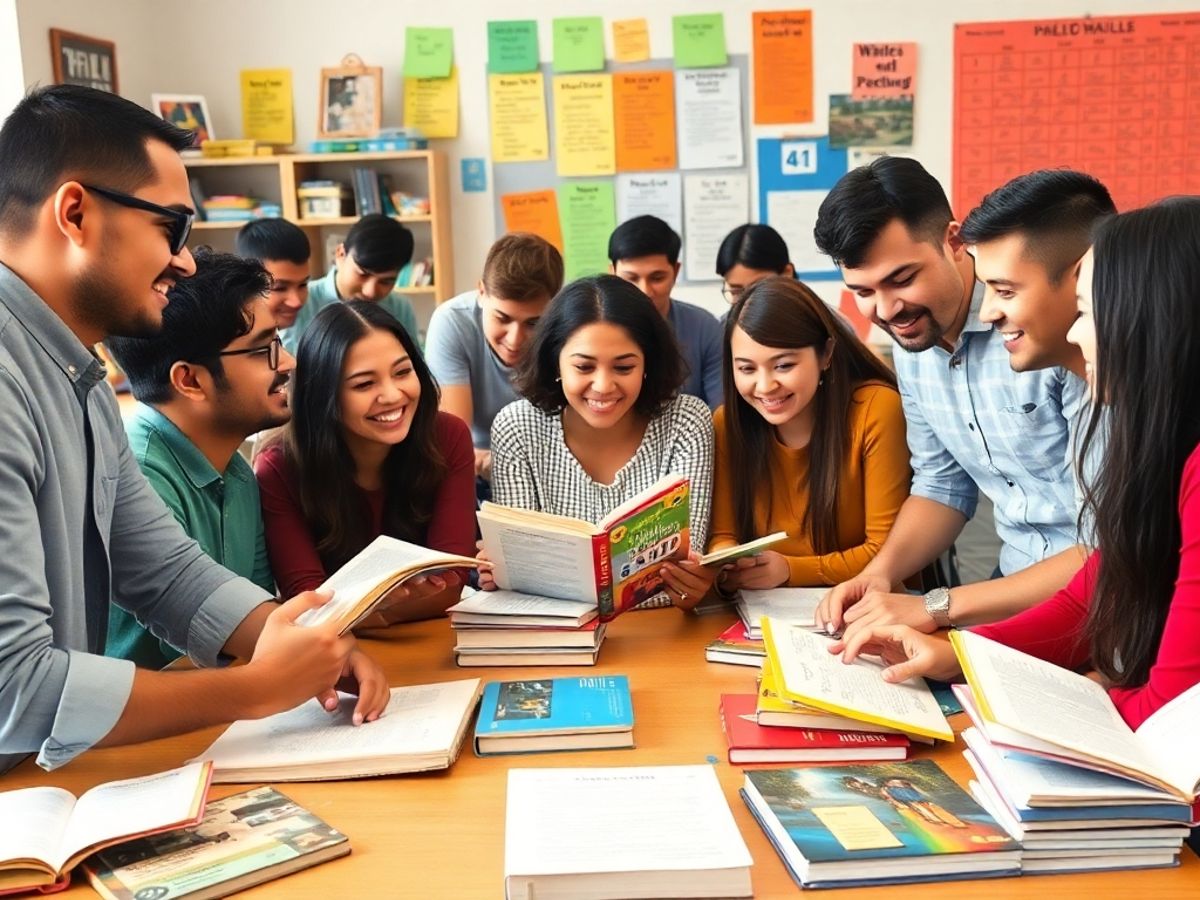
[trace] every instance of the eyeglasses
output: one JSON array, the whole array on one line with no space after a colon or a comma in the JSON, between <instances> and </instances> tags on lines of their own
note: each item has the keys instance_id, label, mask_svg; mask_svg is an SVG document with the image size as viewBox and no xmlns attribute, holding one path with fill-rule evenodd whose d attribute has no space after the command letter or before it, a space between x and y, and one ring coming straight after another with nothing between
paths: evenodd
<instances>
[{"instance_id":1,"label":"eyeglasses","mask_svg":"<svg viewBox=\"0 0 1200 900\"><path fill-rule=\"evenodd\" d=\"M251 355L258 354L265 354L269 368L273 371L278 370L282 340L277 334L268 345L260 347L221 351L215 355L220 356Z\"/></svg>"},{"instance_id":2,"label":"eyeglasses","mask_svg":"<svg viewBox=\"0 0 1200 900\"><path fill-rule=\"evenodd\" d=\"M169 243L171 253L174 257L183 251L194 222L195 214L191 209L181 210L163 206L122 192L86 184L80 184L84 188L120 205L153 213L170 219Z\"/></svg>"},{"instance_id":3,"label":"eyeglasses","mask_svg":"<svg viewBox=\"0 0 1200 900\"><path fill-rule=\"evenodd\" d=\"M726 301L732 304L741 299L746 289L742 287L732 287L728 285L723 285L721 292Z\"/></svg>"}]
</instances>

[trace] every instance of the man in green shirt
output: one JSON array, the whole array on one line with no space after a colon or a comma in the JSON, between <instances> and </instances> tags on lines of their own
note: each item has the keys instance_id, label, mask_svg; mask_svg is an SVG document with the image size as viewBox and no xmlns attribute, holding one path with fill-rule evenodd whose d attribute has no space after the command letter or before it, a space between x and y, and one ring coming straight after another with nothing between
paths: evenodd
<instances>
[{"instance_id":1,"label":"man in green shirt","mask_svg":"<svg viewBox=\"0 0 1200 900\"><path fill-rule=\"evenodd\" d=\"M160 332L152 338L110 338L106 346L128 376L138 406L126 426L132 451L146 478L188 533L212 559L274 594L274 584L268 561L257 483L251 467L237 451L247 436L289 421L286 390L294 360L281 345L267 299L271 278L259 263L227 254L196 252L196 274L171 286ZM144 668L161 668L182 653L148 631L129 613L114 604L109 609L106 655L129 659Z\"/></svg>"},{"instance_id":2,"label":"man in green shirt","mask_svg":"<svg viewBox=\"0 0 1200 900\"><path fill-rule=\"evenodd\" d=\"M303 332L321 310L335 301L364 300L378 303L398 320L415 342L420 343L419 332L415 312L409 299L394 290L399 273L413 259L414 237L402 224L388 216L380 214L370 214L359 218L335 253L335 266L322 278L308 284L308 301L299 309L291 326L281 329L280 335L287 350L294 354Z\"/></svg>"}]
</instances>

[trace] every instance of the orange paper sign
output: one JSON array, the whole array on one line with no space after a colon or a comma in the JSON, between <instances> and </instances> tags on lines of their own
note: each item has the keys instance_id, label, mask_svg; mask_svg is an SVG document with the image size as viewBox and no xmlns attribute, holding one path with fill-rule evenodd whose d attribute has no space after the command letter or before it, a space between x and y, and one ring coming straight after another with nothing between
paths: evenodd
<instances>
[{"instance_id":1,"label":"orange paper sign","mask_svg":"<svg viewBox=\"0 0 1200 900\"><path fill-rule=\"evenodd\" d=\"M507 232L529 232L540 236L562 251L563 243L555 190L549 190L502 195L500 198Z\"/></svg>"},{"instance_id":2,"label":"orange paper sign","mask_svg":"<svg viewBox=\"0 0 1200 900\"><path fill-rule=\"evenodd\" d=\"M761 125L811 122L813 118L813 86L811 10L753 12L754 123Z\"/></svg>"},{"instance_id":3,"label":"orange paper sign","mask_svg":"<svg viewBox=\"0 0 1200 900\"><path fill-rule=\"evenodd\" d=\"M677 166L674 91L674 75L669 71L639 71L613 73L613 95L616 136L616 167L618 171L636 171L673 169Z\"/></svg>"},{"instance_id":4,"label":"orange paper sign","mask_svg":"<svg viewBox=\"0 0 1200 900\"><path fill-rule=\"evenodd\" d=\"M851 98L855 100L904 97L916 95L917 43L903 43L855 43L853 47L853 76Z\"/></svg>"}]
</instances>

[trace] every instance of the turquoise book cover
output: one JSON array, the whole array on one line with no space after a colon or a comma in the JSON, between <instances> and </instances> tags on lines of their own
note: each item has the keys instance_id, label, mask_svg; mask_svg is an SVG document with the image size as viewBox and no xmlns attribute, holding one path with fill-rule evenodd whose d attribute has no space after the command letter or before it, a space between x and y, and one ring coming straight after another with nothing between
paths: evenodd
<instances>
[{"instance_id":1,"label":"turquoise book cover","mask_svg":"<svg viewBox=\"0 0 1200 900\"><path fill-rule=\"evenodd\" d=\"M629 730L633 724L633 710L627 677L621 674L532 680L489 682L484 690L475 736L507 736L580 732Z\"/></svg>"}]
</instances>

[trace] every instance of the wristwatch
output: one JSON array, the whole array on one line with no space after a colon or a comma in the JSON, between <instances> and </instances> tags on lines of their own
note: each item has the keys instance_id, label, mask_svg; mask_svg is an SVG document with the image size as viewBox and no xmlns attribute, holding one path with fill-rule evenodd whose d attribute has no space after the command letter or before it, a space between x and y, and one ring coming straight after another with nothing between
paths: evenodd
<instances>
[{"instance_id":1,"label":"wristwatch","mask_svg":"<svg viewBox=\"0 0 1200 900\"><path fill-rule=\"evenodd\" d=\"M949 588L943 587L938 587L924 594L923 598L925 611L939 628L953 627L950 616L950 603L951 597Z\"/></svg>"}]
</instances>

